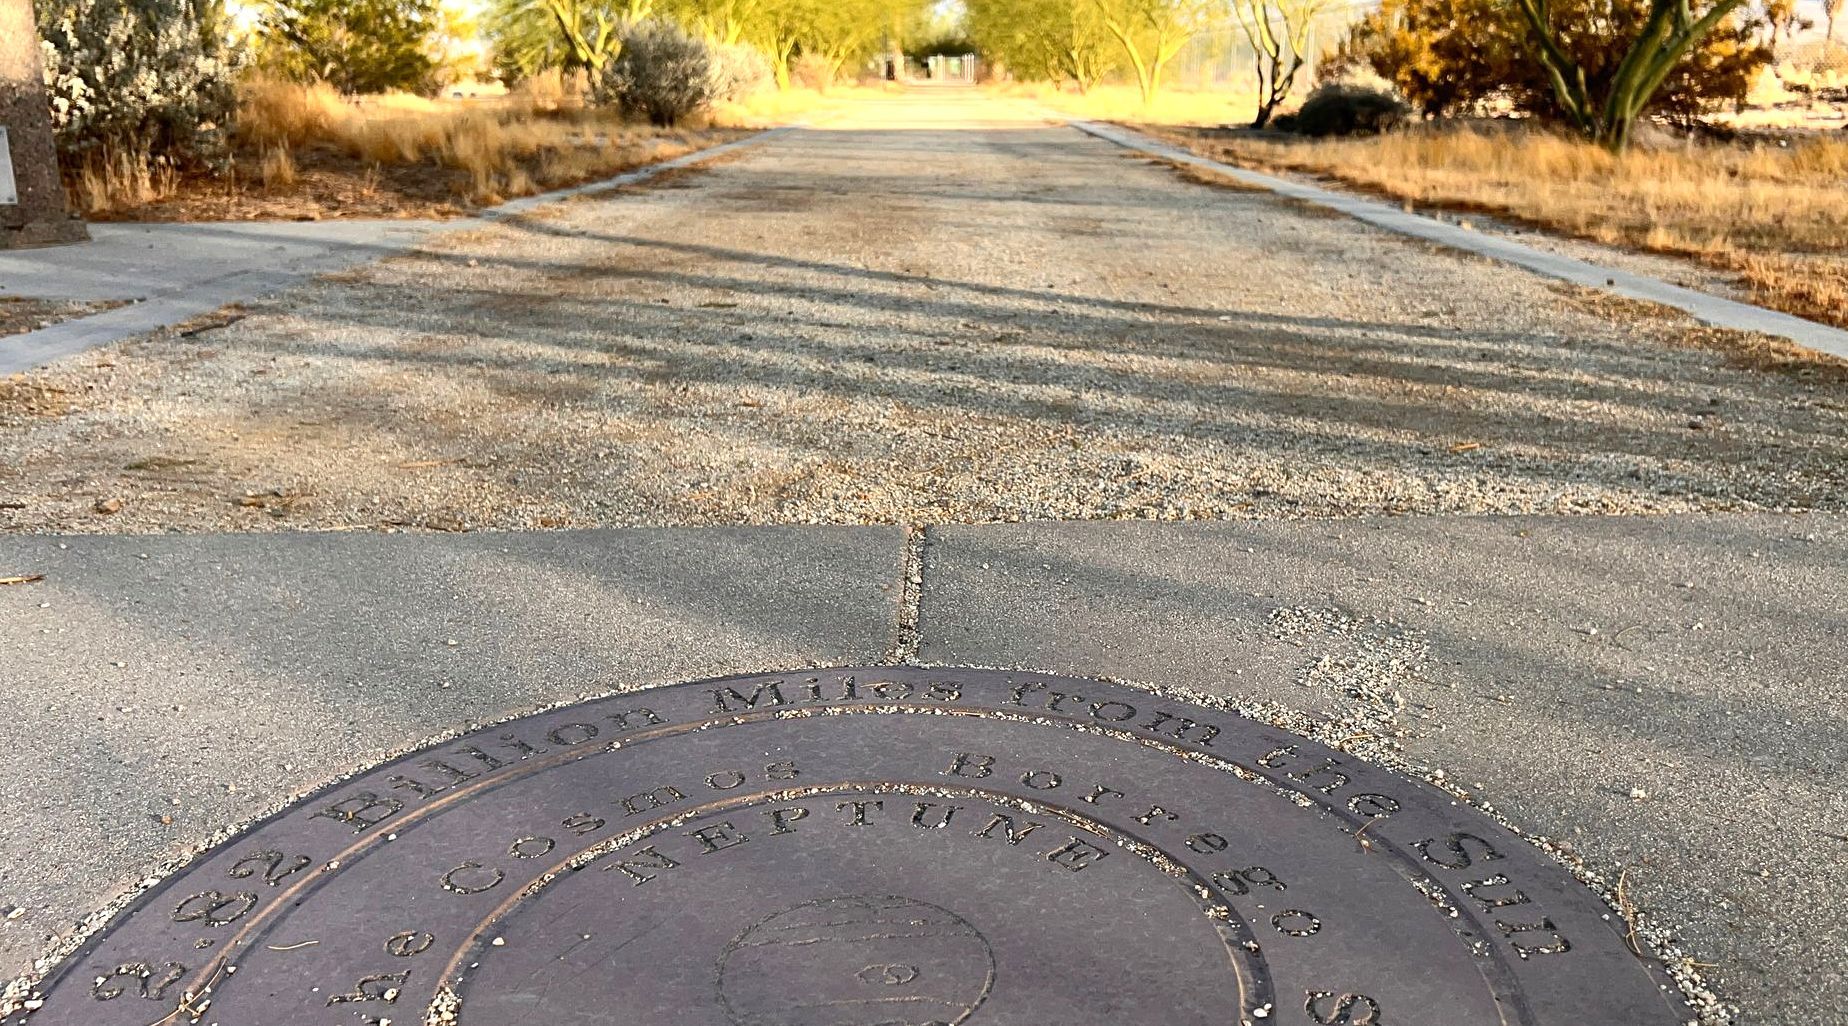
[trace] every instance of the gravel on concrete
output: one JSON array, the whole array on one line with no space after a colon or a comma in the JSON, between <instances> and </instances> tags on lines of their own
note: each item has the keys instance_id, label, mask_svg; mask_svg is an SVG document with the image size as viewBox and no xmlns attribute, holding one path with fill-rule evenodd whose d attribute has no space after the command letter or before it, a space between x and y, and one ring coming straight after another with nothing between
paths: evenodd
<instances>
[{"instance_id":1,"label":"gravel on concrete","mask_svg":"<svg viewBox=\"0 0 1848 1026\"><path fill-rule=\"evenodd\" d=\"M0 384L1 530L87 532L360 528L460 529L655 524L885 523L1139 517L1173 519L1493 512L1609 513L1844 508L1848 499L1848 407L1839 381L1737 367L1689 322L1619 310L1526 273L1252 194L1202 188L1104 142L1034 120L1011 105L937 97L868 102L827 130L795 131L711 170L438 240L427 249L294 290L223 329L110 346Z\"/></svg>"}]
</instances>

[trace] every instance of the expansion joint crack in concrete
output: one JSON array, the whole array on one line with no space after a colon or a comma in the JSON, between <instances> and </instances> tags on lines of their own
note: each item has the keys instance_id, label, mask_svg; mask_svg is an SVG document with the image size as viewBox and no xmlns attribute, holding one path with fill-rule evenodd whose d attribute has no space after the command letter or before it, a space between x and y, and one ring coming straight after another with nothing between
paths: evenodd
<instances>
[{"instance_id":1,"label":"expansion joint crack in concrete","mask_svg":"<svg viewBox=\"0 0 1848 1026\"><path fill-rule=\"evenodd\" d=\"M910 664L916 661L921 637L920 616L925 566L925 552L928 540L929 525L920 523L906 525L900 564L900 588L894 644L888 655L888 661L895 664Z\"/></svg>"}]
</instances>

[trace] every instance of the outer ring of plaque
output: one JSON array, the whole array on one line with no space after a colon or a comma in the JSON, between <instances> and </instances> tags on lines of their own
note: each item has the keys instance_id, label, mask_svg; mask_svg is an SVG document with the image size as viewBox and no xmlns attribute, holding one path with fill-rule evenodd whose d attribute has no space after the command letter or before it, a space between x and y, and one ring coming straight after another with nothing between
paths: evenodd
<instances>
[{"instance_id":1,"label":"outer ring of plaque","mask_svg":"<svg viewBox=\"0 0 1848 1026\"><path fill-rule=\"evenodd\" d=\"M206 860L263 834L266 828L359 783L430 755L435 748L524 722L535 722L599 704L753 682L838 676L877 681L953 680L988 685L1024 680L1079 686L1219 717L1233 731L1244 731L1306 760L1337 759L1355 783L1387 785L1460 807L1456 820L1497 831L1511 843L1528 844L1444 791L1237 713L1159 691L1062 674L978 669L875 666L804 669L788 673L744 674L620 692L501 720L419 748L316 788L205 851L134 898L53 969L35 991L54 996L64 988L82 989L84 963L119 929L162 900ZM570 748L509 766L509 771L426 803L393 827L397 833L455 803L556 766L687 732L814 715L947 715L1007 719L1038 726L1080 730L1163 751L1190 761L1212 763L1246 781L1259 780L1307 799L1347 826L1354 837L1382 817L1362 815L1348 804L1380 794L1370 790L1338 800L1265 761L1213 755L1191 747L1038 710L1026 712L986 704L952 708L880 701L826 703L817 707L736 714L670 723L622 735L620 747ZM180 989L196 992L223 978L226 960L257 941L294 906L336 874L315 872L266 901L260 914L218 945L218 954L187 977ZM1276 1001L1266 963L1245 919L1234 912L1227 918L1216 917L1247 1015ZM1404 845L1373 835L1367 847L1388 857L1398 875L1410 883L1442 887L1456 913L1452 927L1462 938L1492 939L1495 931L1448 885L1436 880ZM1476 962L1481 982L1504 1008L1508 1024L1541 1024L1517 980L1508 954L1492 943ZM1141 837L1036 798L1034 805L1080 829L1105 836L1153 861L1165 859L1183 868L1197 894L1218 894L1182 858ZM838 782L802 793L957 794L997 804L1018 803L1018 797L984 789L882 780ZM446 987L468 986L462 966L470 953L479 951L490 925L542 890L544 885L521 887L457 945L442 978ZM1653 960L1639 959L1631 967L1662 993L1663 1023L1684 1023L1689 1015L1667 974ZM777 797L781 792L769 789L684 809L623 835L646 836L673 821ZM383 844L385 830L356 840L332 860L343 869ZM594 849L615 846L616 837L592 844L571 858L600 857ZM1603 916L1606 931L1621 941L1623 931L1615 912ZM162 1025L190 1021L178 1010L159 1020ZM30 1012L4 1020L4 1026L34 1021ZM1574 881L1586 902L1603 902ZM1549 865L1556 874L1570 876L1563 867Z\"/></svg>"}]
</instances>

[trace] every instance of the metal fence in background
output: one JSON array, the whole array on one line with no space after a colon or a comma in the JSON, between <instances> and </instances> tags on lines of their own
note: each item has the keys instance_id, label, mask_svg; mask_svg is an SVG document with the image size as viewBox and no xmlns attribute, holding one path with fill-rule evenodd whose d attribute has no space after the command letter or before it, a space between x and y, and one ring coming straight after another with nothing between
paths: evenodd
<instances>
[{"instance_id":1,"label":"metal fence in background","mask_svg":"<svg viewBox=\"0 0 1848 1026\"><path fill-rule=\"evenodd\" d=\"M1255 53L1245 34L1235 21L1227 20L1195 35L1169 66L1167 81L1176 87L1197 89L1252 88L1254 81ZM1317 15L1311 25L1306 48L1308 62L1298 77L1298 89L1306 90L1312 83L1323 56L1332 51L1346 35L1349 26L1377 4L1377 0L1339 0Z\"/></svg>"}]
</instances>

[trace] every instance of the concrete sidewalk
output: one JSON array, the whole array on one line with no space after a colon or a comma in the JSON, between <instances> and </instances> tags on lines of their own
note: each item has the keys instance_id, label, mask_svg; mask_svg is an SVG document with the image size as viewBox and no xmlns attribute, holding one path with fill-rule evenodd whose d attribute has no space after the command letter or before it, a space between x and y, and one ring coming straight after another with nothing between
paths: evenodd
<instances>
[{"instance_id":1,"label":"concrete sidewalk","mask_svg":"<svg viewBox=\"0 0 1848 1026\"><path fill-rule=\"evenodd\" d=\"M435 221L352 221L93 225L91 242L66 247L0 252L0 296L85 300L132 300L129 305L0 340L0 375L27 370L67 355L185 321L233 302L252 299L305 279L408 250L448 223Z\"/></svg>"},{"instance_id":2,"label":"concrete sidewalk","mask_svg":"<svg viewBox=\"0 0 1848 1026\"><path fill-rule=\"evenodd\" d=\"M0 925L0 976L10 975L130 883L296 794L432 736L590 693L731 672L874 661L914 647L918 661L1063 670L1204 691L1390 761L1438 770L1521 827L1569 844L1608 885L1621 873L1650 927L1671 929L1747 1023L1807 1023L1848 1001L1848 808L1837 774L1848 761L1847 516L1734 515L1666 518L1440 518L1173 525L1078 523L933 528L909 540L900 528L667 529L470 535L310 534L0 538L0 575L45 573L43 582L0 588L0 646L11 715L0 733L16 771L0 779L0 800L18 812L0 835L0 906L25 909Z\"/></svg>"},{"instance_id":3,"label":"concrete sidewalk","mask_svg":"<svg viewBox=\"0 0 1848 1026\"><path fill-rule=\"evenodd\" d=\"M0 336L0 375L22 372L72 354L181 323L231 303L255 299L310 278L408 251L438 233L478 228L498 220L524 215L546 205L642 182L664 172L701 163L790 131L779 127L607 178L513 200L454 220L335 220L316 222L219 222L91 225L91 241L68 246L0 252L0 297L87 300L133 300L130 305L13 336Z\"/></svg>"}]
</instances>

